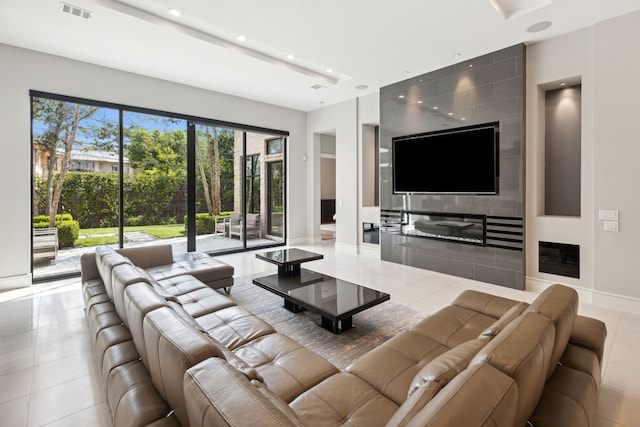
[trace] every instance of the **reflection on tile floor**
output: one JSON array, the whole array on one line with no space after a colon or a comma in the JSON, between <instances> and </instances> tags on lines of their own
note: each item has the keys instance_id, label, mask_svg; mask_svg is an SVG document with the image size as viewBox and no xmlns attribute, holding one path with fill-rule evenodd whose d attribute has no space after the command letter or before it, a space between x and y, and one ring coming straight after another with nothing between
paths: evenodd
<instances>
[{"instance_id":1,"label":"reflection on tile floor","mask_svg":"<svg viewBox=\"0 0 640 427\"><path fill-rule=\"evenodd\" d=\"M28 288L0 293L0 424L10 426L111 426L100 379L95 362L84 314L78 278L37 285ZM533 292L520 291L386 262L367 256L334 251L333 242L299 247L324 254L324 259L304 264L307 268L390 293L395 302L407 305L427 315L448 304L464 289L475 289L515 299L530 301L537 295ZM640 316L581 303L580 313L601 319L607 324L608 332L604 361L603 382L595 426L640 426L640 369L637 362L640 358ZM253 253L219 256L221 260L235 266L237 276L276 271L276 266L256 259Z\"/></svg>"}]
</instances>

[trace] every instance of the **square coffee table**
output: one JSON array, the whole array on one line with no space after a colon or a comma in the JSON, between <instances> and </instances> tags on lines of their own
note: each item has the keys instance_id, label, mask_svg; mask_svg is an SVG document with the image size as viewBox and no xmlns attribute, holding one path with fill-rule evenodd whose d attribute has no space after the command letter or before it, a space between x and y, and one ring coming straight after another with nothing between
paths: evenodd
<instances>
[{"instance_id":1,"label":"square coffee table","mask_svg":"<svg viewBox=\"0 0 640 427\"><path fill-rule=\"evenodd\" d=\"M320 314L322 318L321 326L336 334L340 333L353 327L352 317L353 315L390 299L390 295L382 292L329 276L300 268L302 262L321 259L323 255L297 249L285 249L256 255L256 257L279 265L278 274L260 277L253 280L254 284L282 297L284 301L284 307L294 313L309 310Z\"/></svg>"}]
</instances>

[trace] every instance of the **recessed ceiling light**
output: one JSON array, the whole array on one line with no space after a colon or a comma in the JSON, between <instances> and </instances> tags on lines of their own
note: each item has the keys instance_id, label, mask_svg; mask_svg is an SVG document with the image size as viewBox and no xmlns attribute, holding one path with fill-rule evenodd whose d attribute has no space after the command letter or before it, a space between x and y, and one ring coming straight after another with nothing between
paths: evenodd
<instances>
[{"instance_id":1,"label":"recessed ceiling light","mask_svg":"<svg viewBox=\"0 0 640 427\"><path fill-rule=\"evenodd\" d=\"M174 8L170 8L169 10L168 8L168 13L172 15L172 16L179 17L183 14L182 13L180 10Z\"/></svg>"},{"instance_id":2,"label":"recessed ceiling light","mask_svg":"<svg viewBox=\"0 0 640 427\"><path fill-rule=\"evenodd\" d=\"M331 68L327 68L326 71L328 73L332 73L333 71L333 69Z\"/></svg>"},{"instance_id":3,"label":"recessed ceiling light","mask_svg":"<svg viewBox=\"0 0 640 427\"><path fill-rule=\"evenodd\" d=\"M296 57L296 56L292 54L288 54L290 55L287 55L287 58L291 60L295 59Z\"/></svg>"},{"instance_id":4,"label":"recessed ceiling light","mask_svg":"<svg viewBox=\"0 0 640 427\"><path fill-rule=\"evenodd\" d=\"M246 36L242 35L238 35L237 38L237 40L241 42L245 42L247 40Z\"/></svg>"},{"instance_id":5,"label":"recessed ceiling light","mask_svg":"<svg viewBox=\"0 0 640 427\"><path fill-rule=\"evenodd\" d=\"M549 21L542 21L532 25L527 28L527 32L531 33L535 33L543 31L551 27L552 23Z\"/></svg>"},{"instance_id":6,"label":"recessed ceiling light","mask_svg":"<svg viewBox=\"0 0 640 427\"><path fill-rule=\"evenodd\" d=\"M417 104L421 104L424 102L421 100L417 102L419 103Z\"/></svg>"},{"instance_id":7,"label":"recessed ceiling light","mask_svg":"<svg viewBox=\"0 0 640 427\"><path fill-rule=\"evenodd\" d=\"M560 86L565 86L566 84L567 83L564 82L560 83Z\"/></svg>"},{"instance_id":8,"label":"recessed ceiling light","mask_svg":"<svg viewBox=\"0 0 640 427\"><path fill-rule=\"evenodd\" d=\"M408 70L404 70L402 73L405 75L408 75L410 72Z\"/></svg>"},{"instance_id":9,"label":"recessed ceiling light","mask_svg":"<svg viewBox=\"0 0 640 427\"><path fill-rule=\"evenodd\" d=\"M450 112L449 111L448 116L453 116L453 114L454 113Z\"/></svg>"},{"instance_id":10,"label":"recessed ceiling light","mask_svg":"<svg viewBox=\"0 0 640 427\"><path fill-rule=\"evenodd\" d=\"M461 120L464 121L466 120L466 117L462 117Z\"/></svg>"},{"instance_id":11,"label":"recessed ceiling light","mask_svg":"<svg viewBox=\"0 0 640 427\"><path fill-rule=\"evenodd\" d=\"M473 68L473 64L469 64L469 68Z\"/></svg>"},{"instance_id":12,"label":"recessed ceiling light","mask_svg":"<svg viewBox=\"0 0 640 427\"><path fill-rule=\"evenodd\" d=\"M401 99L404 99L406 97L403 95L399 95L400 100Z\"/></svg>"},{"instance_id":13,"label":"recessed ceiling light","mask_svg":"<svg viewBox=\"0 0 640 427\"><path fill-rule=\"evenodd\" d=\"M354 87L358 90L364 90L368 88L368 85L362 84L361 84Z\"/></svg>"},{"instance_id":14,"label":"recessed ceiling light","mask_svg":"<svg viewBox=\"0 0 640 427\"><path fill-rule=\"evenodd\" d=\"M433 110L437 110L440 108L436 106L435 107L434 105Z\"/></svg>"},{"instance_id":15,"label":"recessed ceiling light","mask_svg":"<svg viewBox=\"0 0 640 427\"><path fill-rule=\"evenodd\" d=\"M461 55L461 53L454 53L452 56L455 58L459 58Z\"/></svg>"}]
</instances>

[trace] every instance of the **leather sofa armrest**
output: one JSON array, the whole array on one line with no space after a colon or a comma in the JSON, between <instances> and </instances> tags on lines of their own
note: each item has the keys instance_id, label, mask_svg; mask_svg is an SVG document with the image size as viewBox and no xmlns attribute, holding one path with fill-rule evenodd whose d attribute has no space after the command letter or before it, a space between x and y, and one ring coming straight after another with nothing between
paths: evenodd
<instances>
[{"instance_id":1,"label":"leather sofa armrest","mask_svg":"<svg viewBox=\"0 0 640 427\"><path fill-rule=\"evenodd\" d=\"M516 304L521 302L473 290L465 290L451 303L454 305L472 310L498 319Z\"/></svg>"},{"instance_id":2,"label":"leather sofa armrest","mask_svg":"<svg viewBox=\"0 0 640 427\"><path fill-rule=\"evenodd\" d=\"M81 269L81 280L83 284L89 281L89 280L100 279L101 277L98 270L96 261L96 257L94 253L90 252L82 255L80 259Z\"/></svg>"},{"instance_id":3,"label":"leather sofa armrest","mask_svg":"<svg viewBox=\"0 0 640 427\"><path fill-rule=\"evenodd\" d=\"M602 364L604 345L607 333L606 326L602 321L589 317L578 315L576 318L569 340L570 343L593 351L597 356L599 363Z\"/></svg>"}]
</instances>

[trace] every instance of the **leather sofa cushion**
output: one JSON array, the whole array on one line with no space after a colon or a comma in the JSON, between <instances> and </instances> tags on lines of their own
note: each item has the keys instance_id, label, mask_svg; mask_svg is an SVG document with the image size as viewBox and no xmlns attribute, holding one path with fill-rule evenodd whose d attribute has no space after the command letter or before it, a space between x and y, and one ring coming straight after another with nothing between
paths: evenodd
<instances>
[{"instance_id":1,"label":"leather sofa cushion","mask_svg":"<svg viewBox=\"0 0 640 427\"><path fill-rule=\"evenodd\" d=\"M197 252L178 253L174 258L174 262L187 270L190 274L208 285L227 278L232 278L234 273L234 267L218 260L206 254Z\"/></svg>"},{"instance_id":2,"label":"leather sofa cushion","mask_svg":"<svg viewBox=\"0 0 640 427\"><path fill-rule=\"evenodd\" d=\"M395 416L390 420L386 427L451 427L455 426L474 427L518 426L522 424L514 424L515 410L517 405L518 395L517 386L511 377L488 365L476 365L467 369L457 376L421 410L410 420L398 420Z\"/></svg>"},{"instance_id":3,"label":"leather sofa cushion","mask_svg":"<svg viewBox=\"0 0 640 427\"><path fill-rule=\"evenodd\" d=\"M274 393L288 403L302 393L331 375L340 372L336 367L310 350L285 335L274 333L256 339L234 350L235 355L249 365L257 370L266 386Z\"/></svg>"},{"instance_id":4,"label":"leather sofa cushion","mask_svg":"<svg viewBox=\"0 0 640 427\"><path fill-rule=\"evenodd\" d=\"M602 373L601 364L596 353L592 350L575 344L569 343L566 348L561 358L560 363L562 366L575 369L588 374L592 377L598 391L599 390L602 382Z\"/></svg>"},{"instance_id":5,"label":"leather sofa cushion","mask_svg":"<svg viewBox=\"0 0 640 427\"><path fill-rule=\"evenodd\" d=\"M195 318L229 307L237 305L232 299L231 299L208 287L203 287L205 288L196 289L184 294L177 296L176 299L184 308L187 313Z\"/></svg>"},{"instance_id":6,"label":"leather sofa cushion","mask_svg":"<svg viewBox=\"0 0 640 427\"><path fill-rule=\"evenodd\" d=\"M478 353L471 363L471 365L486 363L496 368L514 379L518 388L518 399L514 426L524 426L534 409L542 393L549 365L555 337L555 328L553 322L546 317L535 313L530 312L522 315L511 323L482 349Z\"/></svg>"},{"instance_id":7,"label":"leather sofa cushion","mask_svg":"<svg viewBox=\"0 0 640 427\"><path fill-rule=\"evenodd\" d=\"M437 357L421 369L415 377L410 387L407 399L400 407L393 417L393 423L402 426L407 424L435 395L461 372L466 369L469 363L479 350L486 345L489 340L488 338L481 339L479 338L459 345Z\"/></svg>"},{"instance_id":8,"label":"leather sofa cushion","mask_svg":"<svg viewBox=\"0 0 640 427\"><path fill-rule=\"evenodd\" d=\"M548 371L546 373L547 379L551 376L566 347L574 325L577 314L578 306L578 293L572 288L561 285L552 285L543 291L531 304L525 311L530 312L538 313L547 317L553 321L556 330L554 346Z\"/></svg>"},{"instance_id":9,"label":"leather sofa cushion","mask_svg":"<svg viewBox=\"0 0 640 427\"><path fill-rule=\"evenodd\" d=\"M400 334L356 360L346 370L362 378L398 405L402 405L407 397L410 386L415 376L424 366L443 353L465 342L476 339L480 333L495 322L496 318L486 314L463 307L451 305L442 309L421 321L411 329Z\"/></svg>"},{"instance_id":10,"label":"leather sofa cushion","mask_svg":"<svg viewBox=\"0 0 640 427\"><path fill-rule=\"evenodd\" d=\"M126 392L119 401L116 412L112 414L113 424L115 426L139 427L156 425L166 427L171 427L180 425L176 420L174 415L171 415L171 409L159 395L153 384L149 383L139 384L128 390Z\"/></svg>"},{"instance_id":11,"label":"leather sofa cushion","mask_svg":"<svg viewBox=\"0 0 640 427\"><path fill-rule=\"evenodd\" d=\"M232 350L265 335L271 334L276 332L274 328L266 322L254 315L244 308L236 306L232 306L195 318L195 321L212 337L229 349Z\"/></svg>"},{"instance_id":12,"label":"leather sofa cushion","mask_svg":"<svg viewBox=\"0 0 640 427\"><path fill-rule=\"evenodd\" d=\"M167 293L175 297L177 297L201 289L207 289L208 287L200 281L188 274L176 276L156 281Z\"/></svg>"},{"instance_id":13,"label":"leather sofa cushion","mask_svg":"<svg viewBox=\"0 0 640 427\"><path fill-rule=\"evenodd\" d=\"M220 350L203 334L186 324L168 307L162 307L148 313L144 319L143 333L148 361L149 370L154 385L160 394L174 410L179 422L188 427L188 417L186 411L183 390L180 385L187 369L196 364L210 357L224 357Z\"/></svg>"},{"instance_id":14,"label":"leather sofa cushion","mask_svg":"<svg viewBox=\"0 0 640 427\"><path fill-rule=\"evenodd\" d=\"M225 426L246 426L277 427L300 426L304 425L295 413L278 397L248 379L242 374L222 359L210 358L190 368L184 375L183 384L187 411L189 416L189 426L194 427Z\"/></svg>"},{"instance_id":15,"label":"leather sofa cushion","mask_svg":"<svg viewBox=\"0 0 640 427\"><path fill-rule=\"evenodd\" d=\"M522 302L517 304L516 304L508 310L497 320L480 334L480 337L486 337L493 338L515 319L528 307L527 303Z\"/></svg>"},{"instance_id":16,"label":"leather sofa cushion","mask_svg":"<svg viewBox=\"0 0 640 427\"><path fill-rule=\"evenodd\" d=\"M339 373L331 376L293 400L289 405L300 418L305 425L317 427L342 426L368 426L381 425L389 420L397 410L398 406L376 390L369 384L357 377L348 373Z\"/></svg>"}]
</instances>

